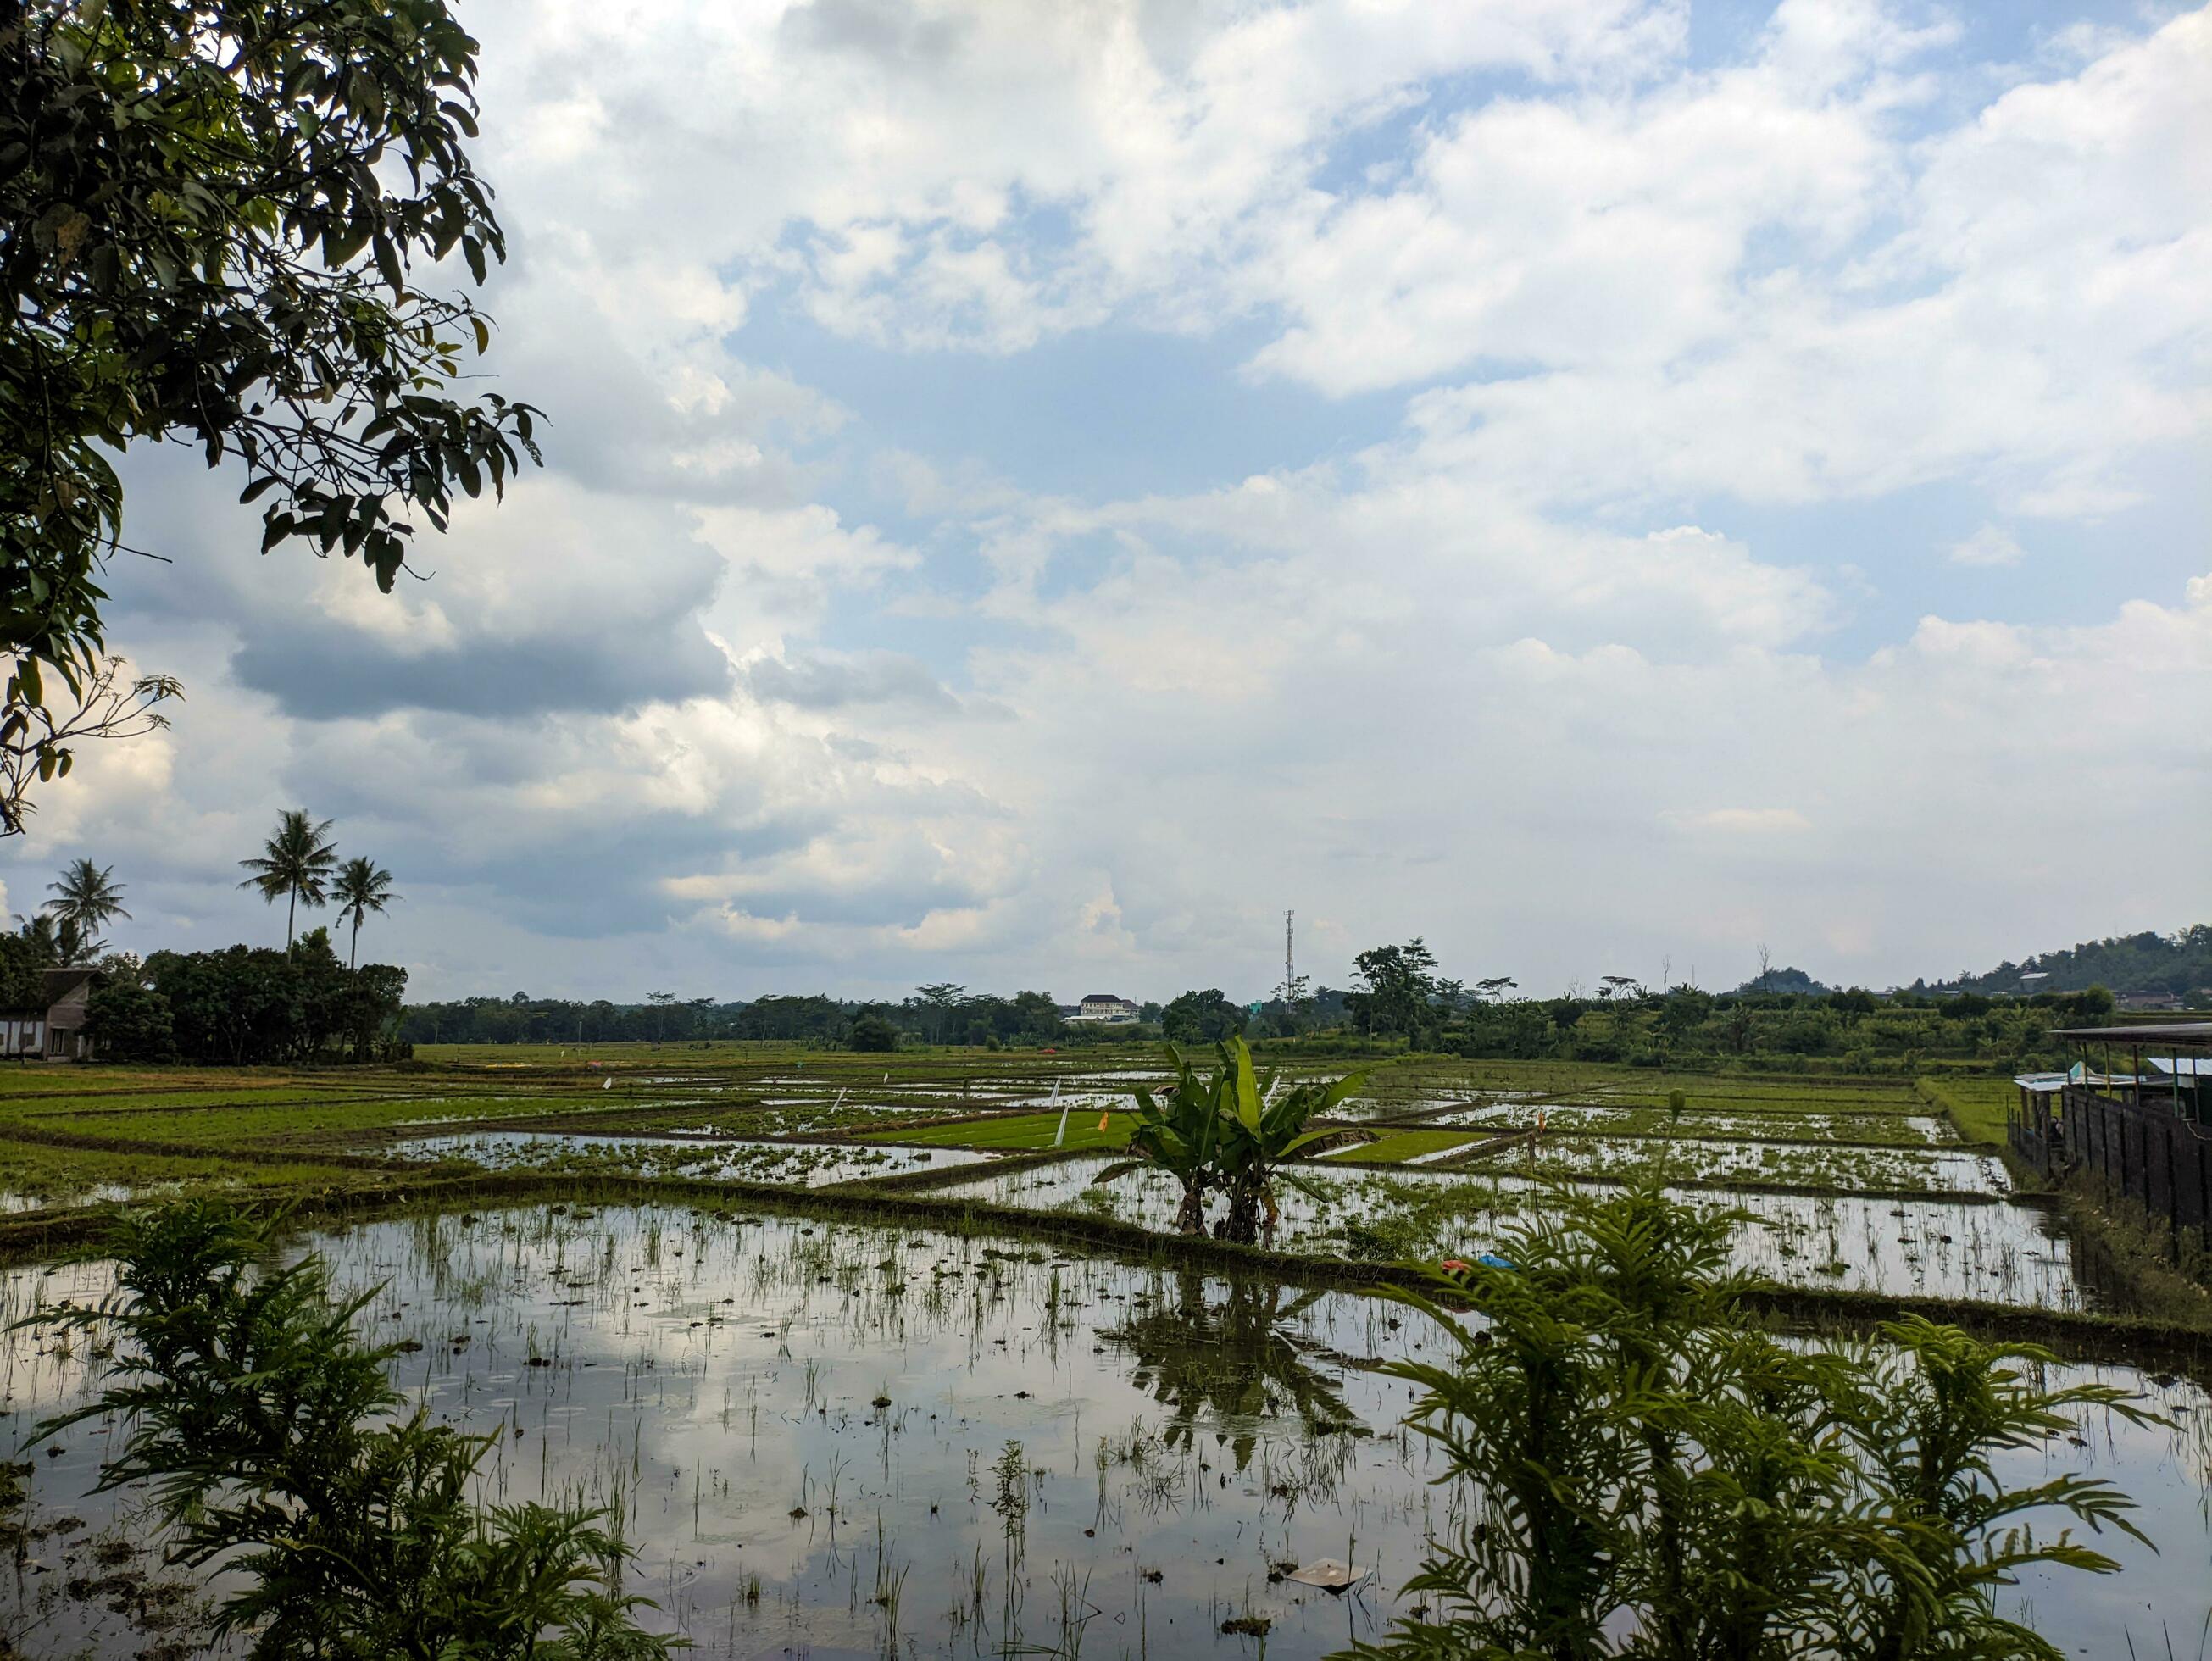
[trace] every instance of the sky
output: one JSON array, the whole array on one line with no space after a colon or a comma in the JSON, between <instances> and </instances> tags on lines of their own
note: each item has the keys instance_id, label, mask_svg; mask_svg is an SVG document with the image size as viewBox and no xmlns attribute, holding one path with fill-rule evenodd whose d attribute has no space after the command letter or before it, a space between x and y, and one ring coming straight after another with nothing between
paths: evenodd
<instances>
[{"instance_id":1,"label":"sky","mask_svg":"<svg viewBox=\"0 0 2212 1661\"><path fill-rule=\"evenodd\" d=\"M1725 988L1771 957L1838 983L1894 984L2102 935L2212 917L2212 8L1902 0L1237 0L455 1L482 46L482 143L511 252L483 296L499 327L484 383L546 410L546 467L459 514L389 597L358 564L258 548L257 514L185 448L131 454L127 539L170 557L114 568L111 644L186 685L170 733L88 752L0 858L9 909L27 911L65 859L112 865L133 916L110 939L134 951L283 942L283 916L234 885L282 808L303 806L392 871L403 900L362 933L363 956L407 966L412 996L900 995L921 983L1164 998L1190 986L1256 998L1281 979L1283 912L1296 909L1300 970L1341 986L1358 950L1422 934L1453 977L1511 976L1541 995L1612 974Z\"/></svg>"}]
</instances>

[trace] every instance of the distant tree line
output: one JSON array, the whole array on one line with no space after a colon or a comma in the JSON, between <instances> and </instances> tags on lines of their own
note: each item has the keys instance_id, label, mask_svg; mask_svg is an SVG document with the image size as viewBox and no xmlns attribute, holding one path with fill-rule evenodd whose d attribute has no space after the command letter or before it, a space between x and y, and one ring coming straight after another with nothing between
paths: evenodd
<instances>
[{"instance_id":1,"label":"distant tree line","mask_svg":"<svg viewBox=\"0 0 2212 1661\"><path fill-rule=\"evenodd\" d=\"M2051 1029L2108 1019L2116 1001L2104 987L2000 1000L1978 995L1876 994L1863 989L1807 990L1802 970L1763 969L1759 982L1721 995L1677 984L1656 991L1629 976L1601 976L1595 992L1540 1000L1522 996L1511 977L1493 977L1468 983L1445 976L1423 940L1418 938L1358 954L1358 986L1344 997L1342 1028L1373 1043L1472 1057L1573 1059L1658 1067L1713 1062L1789 1067L1816 1062L1825 1070L1899 1072L1938 1059L2024 1067L2059 1055ZM1270 1003L1261 1017L1286 1035L1327 1031L1330 1024L1301 1010Z\"/></svg>"},{"instance_id":2,"label":"distant tree line","mask_svg":"<svg viewBox=\"0 0 2212 1661\"><path fill-rule=\"evenodd\" d=\"M577 1043L763 1040L874 1052L915 1046L1034 1047L1168 1042L1201 1046L1241 1037L1349 1054L1440 1053L1476 1058L1583 1060L1660 1068L1714 1065L1894 1074L1936 1060L2019 1068L2063 1059L2051 1029L2108 1019L2114 1000L2103 988L2016 998L1840 991L1709 992L1677 984L1658 992L1624 977L1602 977L1595 992L1543 999L1522 996L1510 977L1464 982L1445 976L1419 939L1361 952L1357 988L1262 1001L1256 1013L1215 988L1188 990L1126 1024L1067 1022L1049 995L1029 991L1005 999L941 983L897 1001L775 994L740 1003L657 993L643 1002L481 997L408 1006L398 1021L400 1041L414 1043Z\"/></svg>"},{"instance_id":3,"label":"distant tree line","mask_svg":"<svg viewBox=\"0 0 2212 1661\"><path fill-rule=\"evenodd\" d=\"M520 990L507 998L482 997L410 1005L400 1018L400 1036L410 1043L598 1043L618 1042L686 1043L710 1040L763 1040L880 1050L905 1043L972 1046L1038 1046L1096 1039L1096 1033L1066 1025L1050 994L1027 990L1008 997L969 994L963 988L939 983L899 1001L838 999L824 994L769 995L743 1002L655 991L641 1003L537 998Z\"/></svg>"},{"instance_id":4,"label":"distant tree line","mask_svg":"<svg viewBox=\"0 0 2212 1661\"><path fill-rule=\"evenodd\" d=\"M137 1062L174 1060L218 1065L310 1064L321 1061L366 1062L396 1058L406 1053L397 1030L407 979L405 970L385 964L350 966L338 958L326 929L318 927L298 939L289 952L240 945L217 951L184 953L160 950L144 959L142 980L118 980L92 993L86 1030L105 1059Z\"/></svg>"},{"instance_id":5,"label":"distant tree line","mask_svg":"<svg viewBox=\"0 0 2212 1661\"><path fill-rule=\"evenodd\" d=\"M655 992L641 1003L532 999L526 994L410 1006L399 1029L407 1043L529 1043L759 1039L877 1051L912 1045L1028 1046L1158 1042L1206 1045L1238 1037L1351 1054L1444 1053L1474 1058L1570 1059L1656 1067L1710 1064L1850 1072L1908 1072L1929 1061L2024 1068L2063 1059L2051 1029L2108 1019L2116 999L2102 984L2025 990L2015 965L1981 978L1996 994L1923 985L1890 993L1826 986L1796 967L1774 966L1763 946L1759 973L1731 991L1714 993L1662 978L1657 990L1634 977L1610 973L1553 998L1530 997L1510 975L1454 978L1420 936L1358 953L1354 985L1340 989L1300 983L1252 1005L1236 1002L1221 988L1190 989L1162 1003L1146 1003L1134 1023L1069 1022L1049 994L979 995L949 982L925 985L899 1001L785 994L729 1002ZM2028 961L2114 964L2120 946L2143 960L2194 963L2212 934L2202 926L2170 936L2142 935Z\"/></svg>"}]
</instances>

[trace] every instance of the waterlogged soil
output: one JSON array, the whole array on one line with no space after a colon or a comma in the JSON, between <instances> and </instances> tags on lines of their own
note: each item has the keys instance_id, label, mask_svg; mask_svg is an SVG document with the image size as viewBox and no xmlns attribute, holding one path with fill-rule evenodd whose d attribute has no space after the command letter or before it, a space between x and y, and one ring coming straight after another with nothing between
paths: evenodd
<instances>
[{"instance_id":1,"label":"waterlogged soil","mask_svg":"<svg viewBox=\"0 0 2212 1661\"><path fill-rule=\"evenodd\" d=\"M2002 1159L1994 1154L1948 1150L1825 1146L1815 1143L1761 1142L1698 1138L1613 1140L1546 1135L1538 1145L1513 1149L1509 1163L1547 1175L1630 1177L1662 1169L1678 1180L1830 1188L1840 1192L1966 1193L2001 1196L2012 1191Z\"/></svg>"},{"instance_id":2,"label":"waterlogged soil","mask_svg":"<svg viewBox=\"0 0 2212 1661\"><path fill-rule=\"evenodd\" d=\"M897 1123L950 1116L960 1110L956 1107L848 1102L840 1106L829 1104L729 1110L668 1124L668 1135L725 1137L743 1133L756 1135L817 1135L854 1131L872 1132L883 1129L887 1122Z\"/></svg>"},{"instance_id":3,"label":"waterlogged soil","mask_svg":"<svg viewBox=\"0 0 2212 1661\"><path fill-rule=\"evenodd\" d=\"M163 1184L152 1190L143 1190L126 1184L102 1182L78 1187L58 1184L45 1192L33 1193L0 1190L0 1214L20 1214L53 1208L61 1205L118 1205L157 1196L160 1192L173 1190L178 1184Z\"/></svg>"},{"instance_id":4,"label":"waterlogged soil","mask_svg":"<svg viewBox=\"0 0 2212 1661\"><path fill-rule=\"evenodd\" d=\"M688 1178L702 1181L738 1180L816 1186L981 1163L990 1156L969 1149L647 1138L563 1132L492 1131L416 1139L395 1145L392 1151L402 1159L428 1162L465 1161L488 1170L517 1170Z\"/></svg>"},{"instance_id":5,"label":"waterlogged soil","mask_svg":"<svg viewBox=\"0 0 2212 1661\"><path fill-rule=\"evenodd\" d=\"M608 1507L636 1555L626 1585L660 1605L647 1619L720 1657L1316 1656L1376 1634L1411 1603L1395 1592L1459 1497L1425 1443L1396 1430L1407 1391L1372 1370L1379 1358L1437 1354L1440 1336L1422 1318L1382 1301L1041 1251L1027 1243L662 1208L534 1208L374 1224L310 1239L351 1287L381 1287L363 1323L408 1348L392 1362L394 1382L446 1420L501 1438L483 1471L483 1498L503 1502L580 1493ZM25 1445L35 1420L85 1399L90 1357L33 1323L8 1333L0 1445L30 1483L17 1574L0 1582L0 1628L29 1656L202 1654L198 1588L163 1568L136 1494L90 1494L112 1427L88 1422L60 1438L58 1457ZM2172 1424L2139 1427L2100 1412L2043 1447L2002 1457L2002 1475L2021 1484L2079 1469L2126 1488L2158 1552L2108 1531L2095 1542L2124 1565L2113 1577L2041 1574L2004 1596L2068 1654L2164 1653L2164 1633L2190 1641L2212 1609L2205 1488L2212 1479L2212 1402L2192 1384L2117 1369L2064 1369L2139 1390ZM17 1320L60 1299L96 1299L110 1284L102 1264L0 1275L0 1313ZM1321 1555L1376 1572L1342 1598L1277 1577Z\"/></svg>"},{"instance_id":6,"label":"waterlogged soil","mask_svg":"<svg viewBox=\"0 0 2212 1661\"><path fill-rule=\"evenodd\" d=\"M1354 1141L1328 1149L1318 1157L1327 1159L1425 1165L1456 1159L1492 1140L1488 1135L1434 1129L1424 1125L1407 1129L1379 1129L1371 1140Z\"/></svg>"},{"instance_id":7,"label":"waterlogged soil","mask_svg":"<svg viewBox=\"0 0 2212 1661\"><path fill-rule=\"evenodd\" d=\"M1664 1107L1547 1103L1471 1108L1438 1116L1427 1123L1524 1130L1541 1124L1548 1134L1590 1135L1725 1137L1922 1147L1959 1143L1958 1133L1947 1119L1924 1113L1768 1110L1756 1111L1686 1110L1678 1116Z\"/></svg>"},{"instance_id":8,"label":"waterlogged soil","mask_svg":"<svg viewBox=\"0 0 2212 1661\"><path fill-rule=\"evenodd\" d=\"M2076 1275L2071 1242L2044 1208L2005 1202L1669 1189L1687 1203L1735 1209L1744 1217L1733 1239L1735 1262L1785 1285L1982 1301L2030 1308L2080 1311L2103 1307L2103 1295ZM1387 1172L1333 1171L1316 1167L1304 1174L1321 1194L1318 1200L1279 1186L1279 1246L1288 1250L1378 1260L1471 1256L1497 1248L1505 1232L1544 1208L1545 1184L1518 1176L1414 1169ZM1179 1196L1171 1179L1141 1171L1102 1186L1092 1181L1107 1160L1080 1156L1042 1166L949 1180L932 1193L1031 1209L1107 1216L1160 1230L1171 1227Z\"/></svg>"}]
</instances>

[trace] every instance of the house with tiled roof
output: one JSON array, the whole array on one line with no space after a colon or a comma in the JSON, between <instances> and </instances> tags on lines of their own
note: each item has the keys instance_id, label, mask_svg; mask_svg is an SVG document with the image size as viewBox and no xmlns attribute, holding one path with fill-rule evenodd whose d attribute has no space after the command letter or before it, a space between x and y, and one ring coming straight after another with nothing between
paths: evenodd
<instances>
[{"instance_id":1,"label":"house with tiled roof","mask_svg":"<svg viewBox=\"0 0 2212 1661\"><path fill-rule=\"evenodd\" d=\"M79 1060L88 1057L91 1047L83 1031L91 993L106 983L107 977L90 967L42 970L40 1002L37 1007L0 1011L0 1056L10 1059Z\"/></svg>"}]
</instances>

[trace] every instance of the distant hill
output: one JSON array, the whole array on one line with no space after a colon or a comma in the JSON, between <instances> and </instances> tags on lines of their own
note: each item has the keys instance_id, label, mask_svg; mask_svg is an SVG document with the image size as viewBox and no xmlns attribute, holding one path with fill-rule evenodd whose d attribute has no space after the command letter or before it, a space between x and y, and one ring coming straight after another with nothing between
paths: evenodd
<instances>
[{"instance_id":1,"label":"distant hill","mask_svg":"<svg viewBox=\"0 0 2212 1661\"><path fill-rule=\"evenodd\" d=\"M1829 995L1837 989L1820 982L1805 971L1792 966L1770 970L1747 981L1735 989L1738 995L1765 993L1819 995Z\"/></svg>"},{"instance_id":2,"label":"distant hill","mask_svg":"<svg viewBox=\"0 0 2212 1661\"><path fill-rule=\"evenodd\" d=\"M1964 972L1954 978L1912 983L1914 992L1955 990L1991 995L2078 991L2101 985L2119 996L2173 996L2194 1004L2199 993L2212 994L2212 924L2197 924L2165 936L2150 931L2077 944L2072 947L2037 954L2018 963L2005 962L1984 973Z\"/></svg>"}]
</instances>

